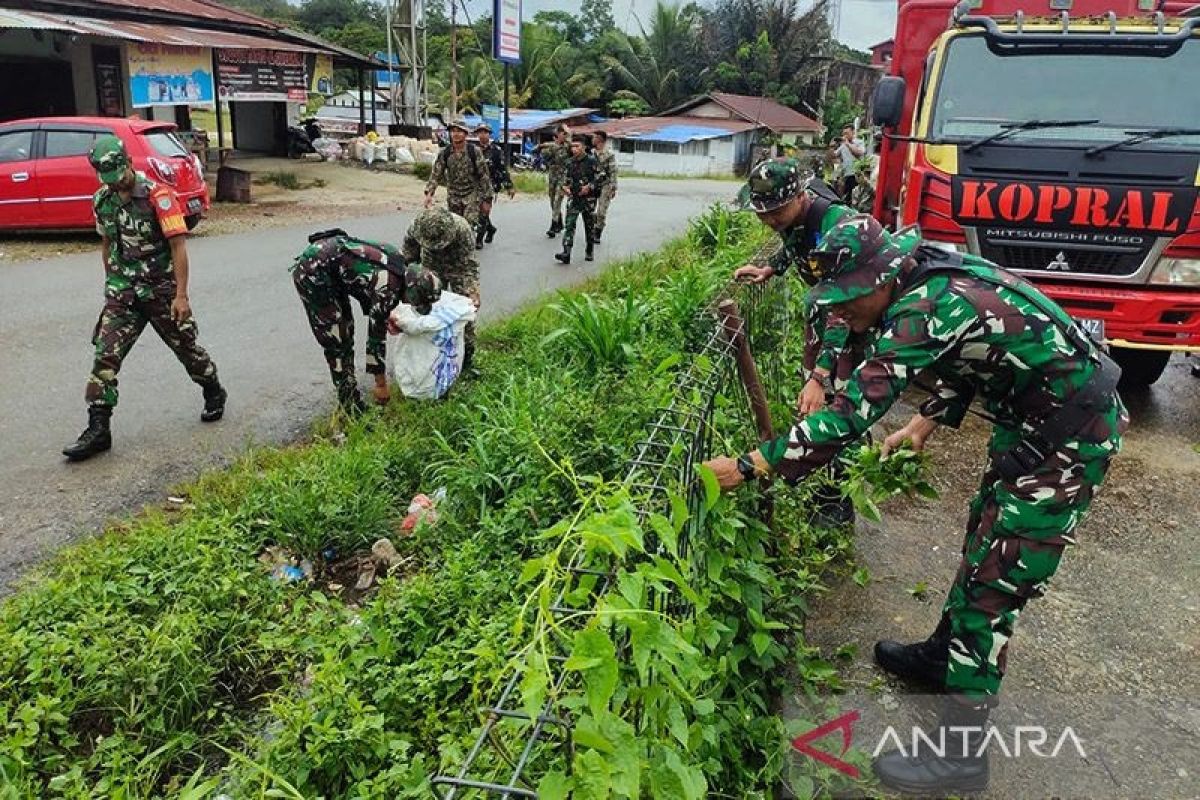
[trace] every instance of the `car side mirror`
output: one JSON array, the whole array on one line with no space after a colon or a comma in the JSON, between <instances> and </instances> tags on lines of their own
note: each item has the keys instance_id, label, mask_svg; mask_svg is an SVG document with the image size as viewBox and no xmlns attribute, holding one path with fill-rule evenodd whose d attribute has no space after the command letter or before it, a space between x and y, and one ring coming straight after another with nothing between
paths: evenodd
<instances>
[{"instance_id":1,"label":"car side mirror","mask_svg":"<svg viewBox=\"0 0 1200 800\"><path fill-rule=\"evenodd\" d=\"M895 127L899 125L902 118L906 88L906 83L904 77L894 76L886 76L881 78L874 91L872 103L873 113L873 120L876 125L887 127Z\"/></svg>"}]
</instances>

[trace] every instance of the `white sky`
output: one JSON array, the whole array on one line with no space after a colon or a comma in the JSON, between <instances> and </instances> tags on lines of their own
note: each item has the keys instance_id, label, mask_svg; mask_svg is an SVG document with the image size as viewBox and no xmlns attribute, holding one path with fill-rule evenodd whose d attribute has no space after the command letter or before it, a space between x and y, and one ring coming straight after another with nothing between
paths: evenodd
<instances>
[{"instance_id":1,"label":"white sky","mask_svg":"<svg viewBox=\"0 0 1200 800\"><path fill-rule=\"evenodd\" d=\"M842 0L842 17L838 38L847 45L862 50L872 45L892 37L896 18L897 0ZM638 31L635 16L647 21L656 0L613 0L614 19L618 26L628 31ZM523 12L526 19L531 19L538 11L565 10L577 13L580 6L579 0L523 0ZM467 0L467 6L472 17L485 12L493 6L489 0Z\"/></svg>"}]
</instances>

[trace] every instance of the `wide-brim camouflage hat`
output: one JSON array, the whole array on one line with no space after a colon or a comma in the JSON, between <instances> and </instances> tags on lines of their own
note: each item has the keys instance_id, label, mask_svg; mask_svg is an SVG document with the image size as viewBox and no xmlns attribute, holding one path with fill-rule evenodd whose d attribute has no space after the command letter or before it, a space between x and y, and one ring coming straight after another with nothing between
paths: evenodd
<instances>
[{"instance_id":1,"label":"wide-brim camouflage hat","mask_svg":"<svg viewBox=\"0 0 1200 800\"><path fill-rule=\"evenodd\" d=\"M473 128L473 132L477 133L482 132L486 132L491 133L491 127L488 123L484 122L480 122Z\"/></svg>"},{"instance_id":2,"label":"wide-brim camouflage hat","mask_svg":"<svg viewBox=\"0 0 1200 800\"><path fill-rule=\"evenodd\" d=\"M404 300L422 315L430 313L433 304L439 300L442 290L441 279L431 270L416 266L410 266L406 268L405 281L406 287Z\"/></svg>"},{"instance_id":3,"label":"wide-brim camouflage hat","mask_svg":"<svg viewBox=\"0 0 1200 800\"><path fill-rule=\"evenodd\" d=\"M446 126L449 131L456 128L469 133L470 129L467 124L464 118L460 117L454 117L448 122Z\"/></svg>"},{"instance_id":4,"label":"wide-brim camouflage hat","mask_svg":"<svg viewBox=\"0 0 1200 800\"><path fill-rule=\"evenodd\" d=\"M776 158L761 162L752 169L741 195L750 208L759 213L766 213L785 205L799 195L803 185L802 178L802 170L798 161L792 158Z\"/></svg>"},{"instance_id":5,"label":"wide-brim camouflage hat","mask_svg":"<svg viewBox=\"0 0 1200 800\"><path fill-rule=\"evenodd\" d=\"M456 228L455 216L447 208L434 208L422 212L413 222L409 232L423 249L442 250L449 246L453 239Z\"/></svg>"},{"instance_id":6,"label":"wide-brim camouflage hat","mask_svg":"<svg viewBox=\"0 0 1200 800\"><path fill-rule=\"evenodd\" d=\"M809 270L818 278L818 282L810 291L810 301L817 306L833 305L850 301L870 294L894 278L920 240L918 236L910 236L898 242L871 216L857 215L843 220L829 230L809 254Z\"/></svg>"},{"instance_id":7,"label":"wide-brim camouflage hat","mask_svg":"<svg viewBox=\"0 0 1200 800\"><path fill-rule=\"evenodd\" d=\"M98 138L89 154L89 162L96 171L101 182L107 184L112 184L121 180L125 175L130 165L130 161L122 141L114 135L107 135Z\"/></svg>"}]
</instances>

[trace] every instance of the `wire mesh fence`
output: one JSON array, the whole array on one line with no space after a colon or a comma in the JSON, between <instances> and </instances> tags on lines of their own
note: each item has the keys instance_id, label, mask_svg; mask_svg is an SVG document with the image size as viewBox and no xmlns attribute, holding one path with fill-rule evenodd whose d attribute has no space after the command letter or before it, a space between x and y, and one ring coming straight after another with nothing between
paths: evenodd
<instances>
[{"instance_id":1,"label":"wire mesh fence","mask_svg":"<svg viewBox=\"0 0 1200 800\"><path fill-rule=\"evenodd\" d=\"M681 555L686 554L689 541L701 534L703 489L696 476L696 466L714 455L714 417L718 404L733 411L748 443L757 429L751 412L752 400L736 367L739 338L744 336L754 356L767 404L776 408L790 408L789 391L791 386L784 346L791 332L795 304L787 281L779 280L757 285L729 284L698 314L685 367L681 370L669 402L657 412L627 464L624 483L643 523L653 514L666 512L673 496L685 498L690 514L677 544ZM571 632L587 622L586 606L606 594L614 578L610 572L586 568L579 555L566 567L574 580L589 587L582 602L564 587L550 606L559 635L550 640L557 651L547 657L553 667L546 702L535 717L520 708L520 669L504 680L496 701L482 711L482 727L456 773L433 778L434 792L444 800L469 797L536 798L537 777L547 769L544 763L559 757L569 764L573 751L569 713L556 707L555 699L574 674L563 667L569 654ZM686 601L675 596L661 599L661 610L675 616L688 613Z\"/></svg>"}]
</instances>

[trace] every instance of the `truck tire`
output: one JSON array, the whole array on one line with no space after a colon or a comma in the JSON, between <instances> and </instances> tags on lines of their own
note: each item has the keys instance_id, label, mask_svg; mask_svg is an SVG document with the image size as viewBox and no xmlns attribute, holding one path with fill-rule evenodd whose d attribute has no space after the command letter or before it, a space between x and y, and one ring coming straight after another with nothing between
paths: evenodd
<instances>
[{"instance_id":1,"label":"truck tire","mask_svg":"<svg viewBox=\"0 0 1200 800\"><path fill-rule=\"evenodd\" d=\"M1123 370L1119 386L1128 389L1145 389L1155 383L1164 372L1171 355L1170 351L1152 350L1112 347L1111 356Z\"/></svg>"},{"instance_id":2,"label":"truck tire","mask_svg":"<svg viewBox=\"0 0 1200 800\"><path fill-rule=\"evenodd\" d=\"M195 214L191 215L185 216L184 220L188 231L194 230L201 220L203 216L200 214Z\"/></svg>"}]
</instances>

